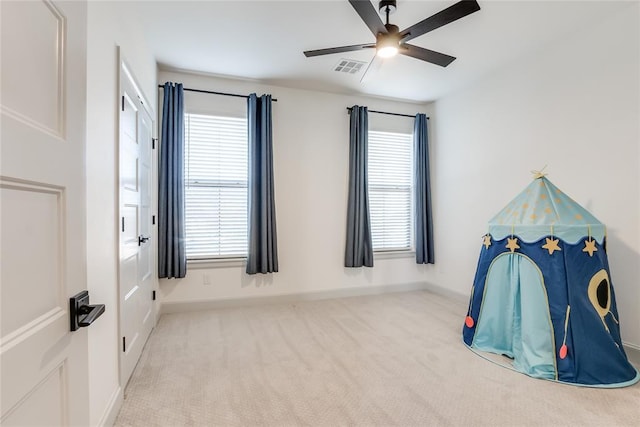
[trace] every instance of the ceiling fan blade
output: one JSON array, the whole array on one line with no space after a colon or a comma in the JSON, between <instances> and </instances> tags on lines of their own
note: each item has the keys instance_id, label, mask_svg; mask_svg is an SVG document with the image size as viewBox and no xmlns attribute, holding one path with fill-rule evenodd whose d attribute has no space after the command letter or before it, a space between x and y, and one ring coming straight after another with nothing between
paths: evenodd
<instances>
[{"instance_id":1,"label":"ceiling fan blade","mask_svg":"<svg viewBox=\"0 0 640 427\"><path fill-rule=\"evenodd\" d=\"M372 59L361 77L360 82L361 83L371 80L372 77L375 76L383 63L383 59L375 53Z\"/></svg>"},{"instance_id":2,"label":"ceiling fan blade","mask_svg":"<svg viewBox=\"0 0 640 427\"><path fill-rule=\"evenodd\" d=\"M452 62L457 58L445 54L430 50L426 49L414 45L406 44L402 44L398 53L428 62L444 67L448 66Z\"/></svg>"},{"instance_id":3,"label":"ceiling fan blade","mask_svg":"<svg viewBox=\"0 0 640 427\"><path fill-rule=\"evenodd\" d=\"M403 42L405 42L441 27L466 16L481 9L476 0L471 1L463 0L447 8L400 32L400 37Z\"/></svg>"},{"instance_id":4,"label":"ceiling fan blade","mask_svg":"<svg viewBox=\"0 0 640 427\"><path fill-rule=\"evenodd\" d=\"M349 0L349 2L374 35L377 36L378 33L382 33L386 34L387 30L382 21L378 13L374 7L369 0Z\"/></svg>"},{"instance_id":5,"label":"ceiling fan blade","mask_svg":"<svg viewBox=\"0 0 640 427\"><path fill-rule=\"evenodd\" d=\"M375 48L375 44L368 43L370 44L363 44L346 46L330 48L313 50L308 51L304 51L304 55L307 57L311 57L316 56L332 54L344 52L355 51L370 48Z\"/></svg>"}]
</instances>

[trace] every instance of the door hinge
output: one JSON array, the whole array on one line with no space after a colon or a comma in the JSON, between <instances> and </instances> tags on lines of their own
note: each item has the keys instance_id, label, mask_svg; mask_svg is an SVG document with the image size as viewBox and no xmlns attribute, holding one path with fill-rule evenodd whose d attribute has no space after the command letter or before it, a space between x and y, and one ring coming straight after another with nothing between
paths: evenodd
<instances>
[{"instance_id":1,"label":"door hinge","mask_svg":"<svg viewBox=\"0 0 640 427\"><path fill-rule=\"evenodd\" d=\"M126 352L126 337L123 336L122 339L123 352Z\"/></svg>"},{"instance_id":2,"label":"door hinge","mask_svg":"<svg viewBox=\"0 0 640 427\"><path fill-rule=\"evenodd\" d=\"M152 138L152 149L155 149L156 147L157 138Z\"/></svg>"},{"instance_id":3,"label":"door hinge","mask_svg":"<svg viewBox=\"0 0 640 427\"><path fill-rule=\"evenodd\" d=\"M156 223L156 216L154 215L152 215L152 225L155 225Z\"/></svg>"},{"instance_id":4,"label":"door hinge","mask_svg":"<svg viewBox=\"0 0 640 427\"><path fill-rule=\"evenodd\" d=\"M155 302L156 298L156 292L154 289L152 292L152 300L154 300Z\"/></svg>"},{"instance_id":5,"label":"door hinge","mask_svg":"<svg viewBox=\"0 0 640 427\"><path fill-rule=\"evenodd\" d=\"M123 233L125 230L125 217L122 217L121 220L121 227Z\"/></svg>"},{"instance_id":6,"label":"door hinge","mask_svg":"<svg viewBox=\"0 0 640 427\"><path fill-rule=\"evenodd\" d=\"M125 98L123 94L122 99L122 111L125 111Z\"/></svg>"}]
</instances>

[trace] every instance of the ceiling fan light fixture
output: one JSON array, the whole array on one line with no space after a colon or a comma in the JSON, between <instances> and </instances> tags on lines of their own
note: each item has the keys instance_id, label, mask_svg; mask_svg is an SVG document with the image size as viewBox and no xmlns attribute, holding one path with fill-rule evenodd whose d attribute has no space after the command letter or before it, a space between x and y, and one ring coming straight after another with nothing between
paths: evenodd
<instances>
[{"instance_id":1,"label":"ceiling fan light fixture","mask_svg":"<svg viewBox=\"0 0 640 427\"><path fill-rule=\"evenodd\" d=\"M389 58L395 56L398 52L398 47L396 46L390 45L388 46L378 47L377 50L377 55L380 57L385 58Z\"/></svg>"},{"instance_id":2,"label":"ceiling fan light fixture","mask_svg":"<svg viewBox=\"0 0 640 427\"><path fill-rule=\"evenodd\" d=\"M383 58L387 58L395 56L399 50L399 37L397 37L397 31L384 34L379 34L377 38L376 45L376 50L377 55ZM393 31L395 28L389 28Z\"/></svg>"}]
</instances>

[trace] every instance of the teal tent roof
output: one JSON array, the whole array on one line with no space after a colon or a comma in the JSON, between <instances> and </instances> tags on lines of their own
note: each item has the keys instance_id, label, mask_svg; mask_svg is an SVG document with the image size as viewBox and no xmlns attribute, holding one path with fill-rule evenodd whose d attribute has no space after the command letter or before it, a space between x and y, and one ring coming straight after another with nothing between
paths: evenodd
<instances>
[{"instance_id":1,"label":"teal tent roof","mask_svg":"<svg viewBox=\"0 0 640 427\"><path fill-rule=\"evenodd\" d=\"M489 222L489 232L495 240L499 240L511 235L516 235L526 242L534 242L545 236L553 235L569 243L575 243L583 238L592 237L602 244L606 231L605 226L590 213L549 181L546 177L540 176L533 180L527 187L496 215Z\"/></svg>"}]
</instances>

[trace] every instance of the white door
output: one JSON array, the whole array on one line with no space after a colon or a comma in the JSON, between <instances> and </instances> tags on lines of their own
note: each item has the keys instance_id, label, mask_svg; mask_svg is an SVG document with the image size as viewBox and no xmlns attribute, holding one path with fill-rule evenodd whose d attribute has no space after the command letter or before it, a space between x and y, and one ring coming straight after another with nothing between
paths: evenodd
<instances>
[{"instance_id":1,"label":"white door","mask_svg":"<svg viewBox=\"0 0 640 427\"><path fill-rule=\"evenodd\" d=\"M1 366L0 425L88 425L88 354L87 327L70 333L69 298L86 287L86 254L84 161L86 98L86 2L0 1L1 108L0 197L1 282L0 289L1 319L0 358Z\"/></svg>"},{"instance_id":2,"label":"white door","mask_svg":"<svg viewBox=\"0 0 640 427\"><path fill-rule=\"evenodd\" d=\"M120 373L122 386L126 385L139 358L145 343L155 323L153 304L153 293L155 272L153 259L152 224L153 212L151 204L152 172L152 132L153 122L142 94L138 91L133 77L122 61L120 78L121 86L120 137L119 144L120 164L120 254L119 261L121 354Z\"/></svg>"}]
</instances>

